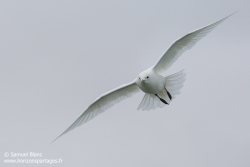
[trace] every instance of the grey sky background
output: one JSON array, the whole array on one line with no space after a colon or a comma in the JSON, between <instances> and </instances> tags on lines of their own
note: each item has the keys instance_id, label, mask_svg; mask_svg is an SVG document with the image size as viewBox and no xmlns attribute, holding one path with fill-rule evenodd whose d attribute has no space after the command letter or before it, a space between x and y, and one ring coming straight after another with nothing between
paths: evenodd
<instances>
[{"instance_id":1,"label":"grey sky background","mask_svg":"<svg viewBox=\"0 0 250 167\"><path fill-rule=\"evenodd\" d=\"M250 111L249 102L250 88L249 66L250 58L250 24L249 20L250 12L250 0L239 0L219 1L215 0L203 1L192 0L188 1L144 1L85 1L32 1L25 1L0 1L0 46L0 105L1 147L2 161L4 152L36 152L43 153L43 158L53 159L62 158L64 163L52 166L117 167L150 167L154 166L161 167L201 167L221 166L220 167L250 166ZM190 50L184 53L164 75L169 75L185 68L187 74L185 84L180 95L167 107L150 111L140 111L136 110L143 97L143 92L118 104L89 122L62 137L53 144L49 144L61 133L101 94L120 85L131 81L142 71L153 65L175 40L189 32L216 21L239 9L240 11L221 24L211 33L199 42ZM25 164L5 164L1 161L4 166L28 166Z\"/></svg>"}]
</instances>

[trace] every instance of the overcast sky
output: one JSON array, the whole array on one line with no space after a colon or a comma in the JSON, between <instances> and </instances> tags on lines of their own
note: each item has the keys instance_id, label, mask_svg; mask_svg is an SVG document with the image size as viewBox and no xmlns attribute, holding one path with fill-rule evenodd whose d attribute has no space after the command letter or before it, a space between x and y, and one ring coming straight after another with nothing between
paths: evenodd
<instances>
[{"instance_id":1,"label":"overcast sky","mask_svg":"<svg viewBox=\"0 0 250 167\"><path fill-rule=\"evenodd\" d=\"M7 1L0 1L0 98L1 154L3 166L27 166L27 164L3 164L4 152L33 152L44 153L42 158L53 159L62 158L64 163L52 166L114 167L209 167L213 166L226 167L245 167L250 166L250 110L249 104L250 96L250 39L250 0L233 0L223 1L213 0L199 1L195 0L183 1L156 0L122 1L101 0L41 1L24 0L20 1ZM94 119L60 138L53 144L49 144L61 133L101 94L120 85L131 81L142 71L153 65L175 40L189 32L214 22L240 9L240 11L228 19L195 45L192 49L184 53L164 75L169 75L185 68L187 74L182 92L170 105L163 108L150 111L136 111L143 97L142 92L116 105Z\"/></svg>"}]
</instances>

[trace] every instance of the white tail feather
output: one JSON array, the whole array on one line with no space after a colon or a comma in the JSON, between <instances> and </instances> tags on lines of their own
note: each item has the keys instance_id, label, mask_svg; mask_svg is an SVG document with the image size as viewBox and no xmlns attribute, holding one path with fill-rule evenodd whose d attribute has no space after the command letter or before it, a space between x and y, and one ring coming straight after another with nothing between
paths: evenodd
<instances>
[{"instance_id":1,"label":"white tail feather","mask_svg":"<svg viewBox=\"0 0 250 167\"><path fill-rule=\"evenodd\" d=\"M184 70L182 70L178 72L169 76L165 77L166 82L166 86L165 86L166 88L172 96L173 100L176 96L176 95L180 94L180 89L184 86L185 76Z\"/></svg>"}]
</instances>

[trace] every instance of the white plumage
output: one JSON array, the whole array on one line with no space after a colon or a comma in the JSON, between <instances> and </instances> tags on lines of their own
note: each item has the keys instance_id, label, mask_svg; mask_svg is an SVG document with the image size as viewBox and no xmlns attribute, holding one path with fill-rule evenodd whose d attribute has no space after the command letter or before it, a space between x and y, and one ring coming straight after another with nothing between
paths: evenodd
<instances>
[{"instance_id":1,"label":"white plumage","mask_svg":"<svg viewBox=\"0 0 250 167\"><path fill-rule=\"evenodd\" d=\"M164 99L169 105L171 101L167 94L166 89L171 95L173 100L176 96L176 95L180 94L180 89L184 86L185 76L184 70L166 77L165 78L165 84L166 90L164 89L160 92L157 93L160 97ZM137 109L138 110L150 110L158 108L158 107L161 108L165 106L165 104L160 101L154 94L150 94L146 93L143 98L140 104Z\"/></svg>"},{"instance_id":2,"label":"white plumage","mask_svg":"<svg viewBox=\"0 0 250 167\"><path fill-rule=\"evenodd\" d=\"M190 33L175 41L165 53L157 62L155 65L146 70L139 74L138 78L127 84L121 86L106 93L102 95L98 98L77 118L75 122L66 129L62 134L57 137L54 141L63 135L67 133L77 127L85 123L114 105L119 102L131 96L140 91L146 92L145 94L139 106L138 105L138 110L148 110L155 109L159 107L161 108L168 104L179 94L185 80L185 75L183 70L170 76L164 77L160 75L163 71L165 71L179 58L182 53L191 48L202 38L210 32L217 26L225 20L232 15L232 14L214 23L199 29Z\"/></svg>"}]
</instances>

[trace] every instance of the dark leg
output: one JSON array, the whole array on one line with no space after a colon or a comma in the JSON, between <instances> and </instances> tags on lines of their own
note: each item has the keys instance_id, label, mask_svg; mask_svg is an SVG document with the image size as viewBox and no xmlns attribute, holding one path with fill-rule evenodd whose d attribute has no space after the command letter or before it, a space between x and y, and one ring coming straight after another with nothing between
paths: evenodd
<instances>
[{"instance_id":1,"label":"dark leg","mask_svg":"<svg viewBox=\"0 0 250 167\"><path fill-rule=\"evenodd\" d=\"M157 96L163 103L168 104L165 100L161 98L156 94L154 95Z\"/></svg>"},{"instance_id":2,"label":"dark leg","mask_svg":"<svg viewBox=\"0 0 250 167\"><path fill-rule=\"evenodd\" d=\"M168 96L170 99L171 100L172 100L172 96L171 95L167 90L165 87L166 93L167 91Z\"/></svg>"}]
</instances>

